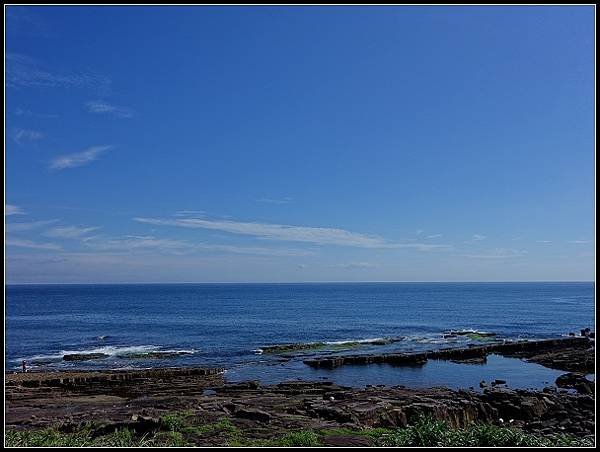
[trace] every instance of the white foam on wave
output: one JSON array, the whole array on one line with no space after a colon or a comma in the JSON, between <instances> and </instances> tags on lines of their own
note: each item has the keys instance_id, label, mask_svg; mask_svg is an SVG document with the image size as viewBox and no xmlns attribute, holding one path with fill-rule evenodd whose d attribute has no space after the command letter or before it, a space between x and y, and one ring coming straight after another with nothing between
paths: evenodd
<instances>
[{"instance_id":1,"label":"white foam on wave","mask_svg":"<svg viewBox=\"0 0 600 452\"><path fill-rule=\"evenodd\" d=\"M352 344L357 343L366 344L384 341L400 341L400 338L390 337L380 337L376 338L356 339L352 339L337 341L326 341L322 343L330 345L337 345Z\"/></svg>"},{"instance_id":2,"label":"white foam on wave","mask_svg":"<svg viewBox=\"0 0 600 452\"><path fill-rule=\"evenodd\" d=\"M446 334L454 333L469 334L491 334L491 332L474 329L451 329L453 330L448 330Z\"/></svg>"},{"instance_id":3,"label":"white foam on wave","mask_svg":"<svg viewBox=\"0 0 600 452\"><path fill-rule=\"evenodd\" d=\"M62 360L65 355L78 354L84 354L101 353L109 356L137 353L155 352L170 353L181 353L192 354L196 352L196 349L162 349L161 347L154 345L142 345L140 346L105 346L87 349L73 350L63 350L57 353L49 354L43 354L13 359L13 362L29 361Z\"/></svg>"}]
</instances>

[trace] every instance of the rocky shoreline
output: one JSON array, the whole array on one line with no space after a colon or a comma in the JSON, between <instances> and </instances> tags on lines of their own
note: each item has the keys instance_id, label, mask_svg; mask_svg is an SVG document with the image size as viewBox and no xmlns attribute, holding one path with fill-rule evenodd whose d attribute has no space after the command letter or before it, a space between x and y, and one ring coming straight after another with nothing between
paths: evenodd
<instances>
[{"instance_id":1,"label":"rocky shoreline","mask_svg":"<svg viewBox=\"0 0 600 452\"><path fill-rule=\"evenodd\" d=\"M588 338L574 338L501 344L407 355L362 355L359 364L368 364L382 359L394 364L416 363L424 359L476 359L491 353L506 354L536 361L543 365L570 371L557 380L557 386L539 391L514 390L498 385L483 388L481 392L442 388L414 389L401 386L368 386L362 389L339 386L329 382L297 381L265 386L253 381L234 384L225 381L222 369L187 368L122 371L39 372L6 374L5 429L32 430L53 427L64 433L91 426L92 435L101 435L123 428L139 433L158 432L166 429L165 418L175 413L183 413L194 428L188 427L188 443L200 445L227 445L227 434L236 429L252 440L264 440L293 431L321 431L325 429L346 429L399 428L409 426L419 417L427 416L446 422L451 428L462 428L475 423L506 426L542 436L565 434L587 439L594 435L595 385L578 372L593 373L594 357L593 341ZM319 358L319 365L330 366L331 360L340 365L356 363L357 356ZM368 439L345 434L334 445L367 445ZM224 423L230 426L226 429L207 427Z\"/></svg>"}]
</instances>

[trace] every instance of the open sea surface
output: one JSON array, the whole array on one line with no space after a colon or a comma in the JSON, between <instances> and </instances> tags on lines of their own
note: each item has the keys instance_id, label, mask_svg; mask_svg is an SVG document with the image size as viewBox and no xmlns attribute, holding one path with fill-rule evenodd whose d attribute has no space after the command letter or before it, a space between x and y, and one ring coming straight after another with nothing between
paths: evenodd
<instances>
[{"instance_id":1,"label":"open sea surface","mask_svg":"<svg viewBox=\"0 0 600 452\"><path fill-rule=\"evenodd\" d=\"M307 355L341 353L372 353L422 350L478 343L467 336L444 338L444 332L466 330L495 332L498 339L541 338L557 337L589 327L594 331L594 304L595 288L593 282L559 283L345 283L305 284L131 284L109 285L11 285L6 287L6 371L18 370L25 359L31 369L97 369L196 366L217 366L225 368L228 381L257 379L267 383L293 379L328 379L337 383L358 386L369 384L403 384L409 386L440 386L463 387L476 386L482 379L503 378L513 387L543 387L563 373L517 359L490 356L486 365L470 365L432 360L420 368L401 368L383 365L347 366L334 370L312 369L301 362ZM261 352L263 347L275 344L325 342L323 349L298 352L292 357ZM73 353L105 353L107 358L87 361L64 361L62 356ZM145 359L143 353L154 352L180 352L172 358ZM402 339L387 345L371 344L381 338Z\"/></svg>"}]
</instances>

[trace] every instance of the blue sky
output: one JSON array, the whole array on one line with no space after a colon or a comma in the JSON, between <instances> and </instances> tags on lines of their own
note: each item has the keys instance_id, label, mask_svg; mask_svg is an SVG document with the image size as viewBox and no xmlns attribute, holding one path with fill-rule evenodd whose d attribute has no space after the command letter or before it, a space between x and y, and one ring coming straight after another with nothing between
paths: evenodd
<instances>
[{"instance_id":1,"label":"blue sky","mask_svg":"<svg viewBox=\"0 0 600 452\"><path fill-rule=\"evenodd\" d=\"M6 275L10 283L285 281L440 281L591 280L595 275L594 8L588 7L11 7L6 10Z\"/></svg>"}]
</instances>

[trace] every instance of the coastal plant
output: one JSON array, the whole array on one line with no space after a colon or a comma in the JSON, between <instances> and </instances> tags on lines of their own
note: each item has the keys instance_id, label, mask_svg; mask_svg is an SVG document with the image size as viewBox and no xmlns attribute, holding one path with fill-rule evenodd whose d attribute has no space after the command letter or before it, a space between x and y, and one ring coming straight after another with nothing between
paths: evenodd
<instances>
[{"instance_id":1,"label":"coastal plant","mask_svg":"<svg viewBox=\"0 0 600 452\"><path fill-rule=\"evenodd\" d=\"M238 435L240 432L238 428L226 417L220 419L216 422L186 428L185 431L192 432L198 435L203 435L216 432L224 432L233 435Z\"/></svg>"},{"instance_id":2,"label":"coastal plant","mask_svg":"<svg viewBox=\"0 0 600 452\"><path fill-rule=\"evenodd\" d=\"M292 432L288 433L277 441L278 445L285 447L317 447L321 446L320 436L313 431L307 430L300 430L302 431Z\"/></svg>"},{"instance_id":3,"label":"coastal plant","mask_svg":"<svg viewBox=\"0 0 600 452\"><path fill-rule=\"evenodd\" d=\"M161 447L181 447L193 445L188 443L184 438L182 432L172 431L165 432L161 432L157 433L153 439L145 444L139 444L138 447L145 447L143 446L154 447L156 446Z\"/></svg>"},{"instance_id":4,"label":"coastal plant","mask_svg":"<svg viewBox=\"0 0 600 452\"><path fill-rule=\"evenodd\" d=\"M91 438L86 434L64 434L56 430L48 428L41 430L22 430L9 429L5 430L5 446L10 447L42 447L46 446L67 447L83 447L91 445Z\"/></svg>"},{"instance_id":5,"label":"coastal plant","mask_svg":"<svg viewBox=\"0 0 600 452\"><path fill-rule=\"evenodd\" d=\"M162 426L167 430L174 431L180 431L184 429L188 424L188 419L192 414L188 412L184 412L182 413L176 413L164 415L160 418Z\"/></svg>"},{"instance_id":6,"label":"coastal plant","mask_svg":"<svg viewBox=\"0 0 600 452\"><path fill-rule=\"evenodd\" d=\"M417 446L443 446L447 437L448 427L446 423L429 417L423 417L417 422L413 428L408 430L411 434L413 444Z\"/></svg>"},{"instance_id":7,"label":"coastal plant","mask_svg":"<svg viewBox=\"0 0 600 452\"><path fill-rule=\"evenodd\" d=\"M549 436L539 436L521 431L517 429L489 424L473 424L467 427L454 429L449 426L446 422L437 420L430 417L422 417L412 426L404 428L385 430L379 435L370 435L378 446L404 446L429 447L433 446L454 447L544 447L567 446L588 447L593 446L593 440L588 438L578 438L564 434Z\"/></svg>"}]
</instances>

